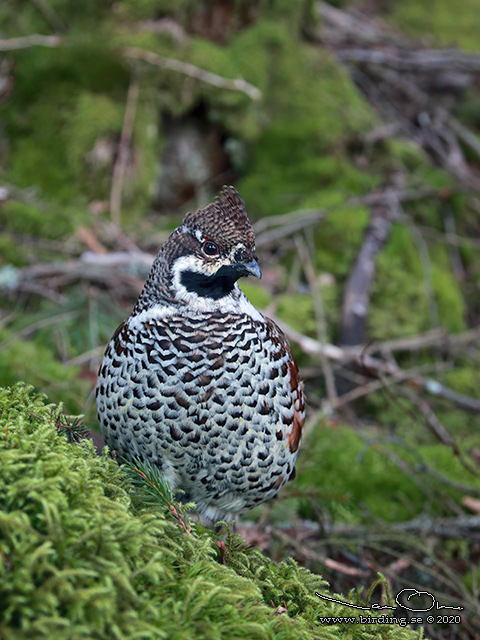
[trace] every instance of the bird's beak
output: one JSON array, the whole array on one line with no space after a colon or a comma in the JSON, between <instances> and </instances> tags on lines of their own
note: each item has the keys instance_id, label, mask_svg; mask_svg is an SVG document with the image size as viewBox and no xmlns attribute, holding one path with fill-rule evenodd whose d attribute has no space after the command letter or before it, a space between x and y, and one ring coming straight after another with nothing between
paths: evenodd
<instances>
[{"instance_id":1,"label":"bird's beak","mask_svg":"<svg viewBox=\"0 0 480 640\"><path fill-rule=\"evenodd\" d=\"M250 262L246 263L241 263L239 266L243 267L245 271L245 275L252 275L260 279L262 276L261 270L257 261L258 260L252 259Z\"/></svg>"}]
</instances>

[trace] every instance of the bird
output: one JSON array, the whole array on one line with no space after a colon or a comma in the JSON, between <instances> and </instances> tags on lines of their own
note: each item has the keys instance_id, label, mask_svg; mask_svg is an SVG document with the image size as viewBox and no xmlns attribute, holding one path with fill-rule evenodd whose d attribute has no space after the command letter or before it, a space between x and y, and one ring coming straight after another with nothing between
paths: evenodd
<instances>
[{"instance_id":1,"label":"bird","mask_svg":"<svg viewBox=\"0 0 480 640\"><path fill-rule=\"evenodd\" d=\"M118 327L107 347L99 370L96 391L98 419L105 442L122 459L128 461L139 459L158 468L173 490L182 490L182 501L194 502L200 516L211 522L222 520L235 521L248 510L274 497L287 481L295 476L295 465L305 418L305 397L299 371L287 339L277 324L257 310L239 288L238 279L248 276L262 277L255 249L255 237L243 200L234 187L225 186L215 200L203 208L187 213L181 225L171 233L157 254L142 291L129 317Z\"/></svg>"}]
</instances>

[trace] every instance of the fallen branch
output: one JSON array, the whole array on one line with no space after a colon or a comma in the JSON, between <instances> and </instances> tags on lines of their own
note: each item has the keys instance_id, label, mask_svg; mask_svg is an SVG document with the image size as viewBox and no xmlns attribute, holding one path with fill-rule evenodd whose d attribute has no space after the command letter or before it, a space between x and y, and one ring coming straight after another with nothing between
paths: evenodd
<instances>
[{"instance_id":1,"label":"fallen branch","mask_svg":"<svg viewBox=\"0 0 480 640\"><path fill-rule=\"evenodd\" d=\"M385 531L394 532L401 534L410 533L422 536L435 536L447 538L480 539L480 516L464 516L448 518L440 518L436 519L423 515L409 521L390 524L385 524ZM378 524L374 532L368 526L352 526L339 524L341 525L335 525L327 526L327 534L331 535L351 537L362 537L367 538L371 536L382 535L381 529Z\"/></svg>"},{"instance_id":2,"label":"fallen branch","mask_svg":"<svg viewBox=\"0 0 480 640\"><path fill-rule=\"evenodd\" d=\"M391 187L387 187L382 191L378 191L361 196L351 198L337 205L323 209L301 209L279 215L265 217L253 224L256 237L256 247L263 247L277 243L284 238L289 237L320 222L326 217L338 211L343 211L363 206L374 207L392 207L392 204L397 204L417 201L432 197L443 198L447 195L444 190L425 188L413 191L404 190Z\"/></svg>"},{"instance_id":3,"label":"fallen branch","mask_svg":"<svg viewBox=\"0 0 480 640\"><path fill-rule=\"evenodd\" d=\"M458 334L448 334L443 328L439 327L423 334L405 338L400 338L378 342L373 342L365 346L364 353L370 355L374 353L380 353L384 356L397 352L415 352L420 350L439 346L445 351L449 352L458 347L470 344L474 344L480 341L480 326Z\"/></svg>"},{"instance_id":4,"label":"fallen branch","mask_svg":"<svg viewBox=\"0 0 480 640\"><path fill-rule=\"evenodd\" d=\"M58 289L75 282L88 282L107 287L112 291L126 297L135 299L140 292L153 260L153 256L139 252L120 252L116 254L95 254L91 252L85 252L79 260L74 260L36 265L20 268L15 268L8 282L4 289L18 293L32 292L58 300ZM131 274L138 273L139 278Z\"/></svg>"},{"instance_id":5,"label":"fallen branch","mask_svg":"<svg viewBox=\"0 0 480 640\"><path fill-rule=\"evenodd\" d=\"M310 253L306 244L300 236L296 236L296 242L297 250L309 287L313 299L318 338L322 343L326 343L326 324L323 304L321 291L318 285ZM338 398L332 366L328 358L323 354L320 358L326 385L328 399L330 404L333 405L337 402Z\"/></svg>"},{"instance_id":6,"label":"fallen branch","mask_svg":"<svg viewBox=\"0 0 480 640\"><path fill-rule=\"evenodd\" d=\"M388 239L393 220L398 217L399 204L393 196L388 201L372 205L372 211L370 223L366 230L361 247L347 279L344 289L339 334L339 343L343 346L357 345L366 342L366 326L370 295L370 289L376 273L375 263L376 257L385 245Z\"/></svg>"},{"instance_id":7,"label":"fallen branch","mask_svg":"<svg viewBox=\"0 0 480 640\"><path fill-rule=\"evenodd\" d=\"M65 32L65 26L57 14L49 4L46 0L31 0L33 5L37 8L42 15L50 24L53 29L57 32Z\"/></svg>"},{"instance_id":8,"label":"fallen branch","mask_svg":"<svg viewBox=\"0 0 480 640\"><path fill-rule=\"evenodd\" d=\"M426 72L441 71L447 69L463 72L474 73L480 72L480 55L466 52L455 49L445 50L427 50L407 51L403 49L387 50L351 48L339 51L335 54L343 61L372 64L391 68L398 71L419 72Z\"/></svg>"},{"instance_id":9,"label":"fallen branch","mask_svg":"<svg viewBox=\"0 0 480 640\"><path fill-rule=\"evenodd\" d=\"M264 247L272 244L276 244L284 238L290 237L297 232L314 225L323 220L326 214L326 210L307 209L290 212L282 215L266 217L253 224L256 236L256 247Z\"/></svg>"},{"instance_id":10,"label":"fallen branch","mask_svg":"<svg viewBox=\"0 0 480 640\"><path fill-rule=\"evenodd\" d=\"M457 457L464 468L470 473L477 478L479 477L479 472L475 465L471 464L473 462L464 456L461 449L454 439L441 422L429 404L424 398L420 397L407 389L399 389L400 393L409 399L412 403L416 405L425 419L425 423L432 434L443 444L451 448L453 453Z\"/></svg>"},{"instance_id":11,"label":"fallen branch","mask_svg":"<svg viewBox=\"0 0 480 640\"><path fill-rule=\"evenodd\" d=\"M379 20L370 18L355 7L345 10L334 8L321 1L317 6L322 19L312 35L335 55L339 61L347 65L354 80L370 101L384 116L387 122L423 148L435 162L451 175L454 180L475 191L480 190L480 181L476 172L470 165L462 149L465 145L480 159L480 141L477 135L456 119L452 113L459 93L476 85L480 71L480 55L455 49L426 49L422 44L405 38Z\"/></svg>"},{"instance_id":12,"label":"fallen branch","mask_svg":"<svg viewBox=\"0 0 480 640\"><path fill-rule=\"evenodd\" d=\"M373 377L385 376L398 377L404 380L409 377L395 362L386 362L368 355L363 346L344 348L329 344L324 344L308 336L301 334L280 320L275 319L290 340L299 345L306 354L317 357L324 355L332 360L343 364L348 363L354 363L360 366ZM456 392L438 381L418 375L409 378L412 387L426 392L431 395L444 398L462 409L475 413L480 413L480 400ZM343 396L339 396L340 403Z\"/></svg>"},{"instance_id":13,"label":"fallen branch","mask_svg":"<svg viewBox=\"0 0 480 640\"><path fill-rule=\"evenodd\" d=\"M253 100L258 100L262 97L259 89L250 83L241 78L233 79L226 78L186 62L158 55L154 52L135 47L126 47L123 51L126 57L137 60L142 60L157 67L174 71L183 74L200 81L223 89L239 91L247 95Z\"/></svg>"},{"instance_id":14,"label":"fallen branch","mask_svg":"<svg viewBox=\"0 0 480 640\"><path fill-rule=\"evenodd\" d=\"M138 75L134 69L128 91L123 123L117 158L114 166L110 196L110 213L111 219L115 224L120 225L122 194L124 177L128 161L135 119L135 116L139 93L139 82Z\"/></svg>"},{"instance_id":15,"label":"fallen branch","mask_svg":"<svg viewBox=\"0 0 480 640\"><path fill-rule=\"evenodd\" d=\"M16 38L6 39L0 39L0 51L10 51L24 49L36 46L42 46L51 48L60 46L63 42L61 37L54 35L31 34L31 35Z\"/></svg>"}]
</instances>

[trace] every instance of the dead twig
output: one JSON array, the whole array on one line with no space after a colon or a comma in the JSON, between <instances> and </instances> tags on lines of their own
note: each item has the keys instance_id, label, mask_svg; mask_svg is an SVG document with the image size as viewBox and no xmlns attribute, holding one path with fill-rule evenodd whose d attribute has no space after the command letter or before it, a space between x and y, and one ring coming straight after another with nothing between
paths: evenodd
<instances>
[{"instance_id":1,"label":"dead twig","mask_svg":"<svg viewBox=\"0 0 480 640\"><path fill-rule=\"evenodd\" d=\"M476 478L480 477L479 471L470 459L466 457L457 443L441 422L427 401L410 390L405 388L400 388L398 392L408 398L420 411L425 420L425 423L432 434L443 444L449 447L465 469Z\"/></svg>"},{"instance_id":2,"label":"dead twig","mask_svg":"<svg viewBox=\"0 0 480 640\"><path fill-rule=\"evenodd\" d=\"M10 51L24 49L36 46L41 46L53 48L63 44L63 40L59 36L51 35L32 34L30 35L16 38L4 39L0 39L0 51Z\"/></svg>"},{"instance_id":3,"label":"dead twig","mask_svg":"<svg viewBox=\"0 0 480 640\"><path fill-rule=\"evenodd\" d=\"M15 273L16 285L9 288L19 293L33 293L47 297L59 302L63 302L63 297L56 292L63 286L81 281L108 287L112 291L128 298L137 297L143 285L145 274L145 265L141 253L137 262L131 258L127 261L121 261L115 266L119 268L105 268L99 269L98 265L107 262L104 255L98 255L98 262L92 259L74 260L56 263L35 265L17 269ZM121 264L138 265L138 271L141 272L142 279L132 276L125 268L121 268ZM88 252L88 256L97 255Z\"/></svg>"},{"instance_id":4,"label":"dead twig","mask_svg":"<svg viewBox=\"0 0 480 640\"><path fill-rule=\"evenodd\" d=\"M480 341L480 327L476 327L459 334L448 334L442 327L438 327L423 334L405 338L400 338L379 342L372 342L366 346L364 352L369 355L376 353L380 353L385 356L387 354L397 352L414 352L432 347L439 346L446 351L450 351L455 348L463 345L478 342Z\"/></svg>"},{"instance_id":5,"label":"dead twig","mask_svg":"<svg viewBox=\"0 0 480 640\"><path fill-rule=\"evenodd\" d=\"M443 198L446 194L441 190L428 188L409 191L392 187L388 187L383 190L356 197L351 198L337 205L323 209L301 209L279 215L266 217L253 224L256 236L256 246L260 248L273 244L277 244L281 240L315 225L328 216L338 211L357 208L362 206L375 207L392 207L393 203L412 202L431 197Z\"/></svg>"},{"instance_id":6,"label":"dead twig","mask_svg":"<svg viewBox=\"0 0 480 640\"><path fill-rule=\"evenodd\" d=\"M373 205L370 223L365 232L362 244L355 261L351 269L344 288L339 335L339 343L343 346L349 346L364 343L366 338L366 324L368 313L371 286L376 272L375 263L376 257L385 245L388 239L392 223L398 214L398 203L392 194L391 198L384 202Z\"/></svg>"},{"instance_id":7,"label":"dead twig","mask_svg":"<svg viewBox=\"0 0 480 640\"><path fill-rule=\"evenodd\" d=\"M410 231L422 266L424 285L424 291L428 306L430 323L431 327L435 328L439 326L439 318L437 305L433 288L433 270L428 246L419 229L410 218L402 214L401 219L403 223Z\"/></svg>"},{"instance_id":8,"label":"dead twig","mask_svg":"<svg viewBox=\"0 0 480 640\"><path fill-rule=\"evenodd\" d=\"M31 0L32 3L49 23L52 28L57 32L65 32L65 26L57 14L49 4L46 0Z\"/></svg>"},{"instance_id":9,"label":"dead twig","mask_svg":"<svg viewBox=\"0 0 480 640\"><path fill-rule=\"evenodd\" d=\"M255 101L261 99L261 93L259 89L250 83L241 78L233 79L226 78L186 62L158 55L154 52L136 47L127 47L123 50L126 57L137 60L142 60L157 67L174 71L183 74L200 81L214 86L223 89L239 91L245 94Z\"/></svg>"},{"instance_id":10,"label":"dead twig","mask_svg":"<svg viewBox=\"0 0 480 640\"><path fill-rule=\"evenodd\" d=\"M276 320L289 339L299 345L306 354L314 356L326 355L330 359L344 364L350 362L357 363L373 376L404 376L405 372L395 362L386 362L368 355L362 347L341 348L330 344L325 344L308 336L301 334L280 320ZM415 388L423 390L432 395L444 398L461 408L474 413L480 413L480 400L456 392L445 385L435 380L418 375L410 379L411 385Z\"/></svg>"},{"instance_id":11,"label":"dead twig","mask_svg":"<svg viewBox=\"0 0 480 640\"><path fill-rule=\"evenodd\" d=\"M461 72L476 73L480 72L480 55L463 51L457 49L435 50L422 49L415 51L407 51L403 49L373 49L352 48L337 51L337 56L344 61L370 64L390 68L398 71L419 72L426 72L441 71L447 68Z\"/></svg>"},{"instance_id":12,"label":"dead twig","mask_svg":"<svg viewBox=\"0 0 480 640\"><path fill-rule=\"evenodd\" d=\"M121 136L117 157L113 171L111 191L110 194L110 213L111 219L115 224L120 225L122 194L125 173L130 153L132 137L139 92L139 80L137 72L134 69L128 91Z\"/></svg>"},{"instance_id":13,"label":"dead twig","mask_svg":"<svg viewBox=\"0 0 480 640\"><path fill-rule=\"evenodd\" d=\"M296 236L295 241L297 249L313 300L317 331L317 336L320 342L325 343L327 335L325 317L321 291L317 281L310 253L305 242L300 236ZM320 358L325 380L329 404L334 405L337 401L337 394L332 366L325 354L321 354Z\"/></svg>"}]
</instances>

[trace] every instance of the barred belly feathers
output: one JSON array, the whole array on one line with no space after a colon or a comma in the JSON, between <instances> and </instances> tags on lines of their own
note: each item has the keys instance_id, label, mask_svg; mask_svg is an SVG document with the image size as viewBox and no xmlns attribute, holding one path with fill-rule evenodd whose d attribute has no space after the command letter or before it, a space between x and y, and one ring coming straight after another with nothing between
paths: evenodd
<instances>
[{"instance_id":1,"label":"barred belly feathers","mask_svg":"<svg viewBox=\"0 0 480 640\"><path fill-rule=\"evenodd\" d=\"M238 287L237 280L245 275L262 276L255 253L254 236L242 199L233 187L225 187L214 203L186 215L182 225L171 234L157 255L143 290L129 318L117 329L107 348L100 369L96 388L98 416L105 442L123 459L140 458L158 466L173 488L185 491L182 499L195 502L200 514L211 520L233 519L255 506L272 498L293 475L305 414L303 390L296 365L286 338L276 324L255 309Z\"/></svg>"}]
</instances>

